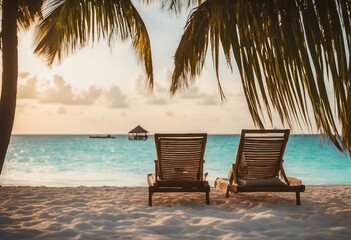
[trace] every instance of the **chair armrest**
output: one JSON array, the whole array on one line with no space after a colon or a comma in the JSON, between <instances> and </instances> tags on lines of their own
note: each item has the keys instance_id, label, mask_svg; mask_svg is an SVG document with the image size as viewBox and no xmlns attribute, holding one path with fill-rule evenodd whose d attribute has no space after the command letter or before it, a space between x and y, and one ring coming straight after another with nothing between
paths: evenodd
<instances>
[{"instance_id":1,"label":"chair armrest","mask_svg":"<svg viewBox=\"0 0 351 240\"><path fill-rule=\"evenodd\" d=\"M300 179L291 177L287 177L288 181L289 181L289 185L292 186L302 186L302 181Z\"/></svg>"},{"instance_id":2,"label":"chair armrest","mask_svg":"<svg viewBox=\"0 0 351 240\"><path fill-rule=\"evenodd\" d=\"M159 170L159 161L158 160L154 160L155 166L155 179L158 180L160 175Z\"/></svg>"},{"instance_id":3,"label":"chair armrest","mask_svg":"<svg viewBox=\"0 0 351 240\"><path fill-rule=\"evenodd\" d=\"M204 172L204 181L206 181L206 178L208 175L207 171L205 174Z\"/></svg>"},{"instance_id":4,"label":"chair armrest","mask_svg":"<svg viewBox=\"0 0 351 240\"><path fill-rule=\"evenodd\" d=\"M234 184L232 183L237 184L238 182L238 176L235 175L235 174L237 171L237 166L234 162L228 170L228 174L227 172L229 180L230 185L231 184Z\"/></svg>"},{"instance_id":5,"label":"chair armrest","mask_svg":"<svg viewBox=\"0 0 351 240\"><path fill-rule=\"evenodd\" d=\"M282 160L280 168L279 177L279 178L285 182L286 184L290 186L290 182L288 178L285 173L283 165L284 160Z\"/></svg>"},{"instance_id":6,"label":"chair armrest","mask_svg":"<svg viewBox=\"0 0 351 240\"><path fill-rule=\"evenodd\" d=\"M153 186L155 182L155 178L154 178L153 174L149 173L147 176L148 185L151 186Z\"/></svg>"}]
</instances>

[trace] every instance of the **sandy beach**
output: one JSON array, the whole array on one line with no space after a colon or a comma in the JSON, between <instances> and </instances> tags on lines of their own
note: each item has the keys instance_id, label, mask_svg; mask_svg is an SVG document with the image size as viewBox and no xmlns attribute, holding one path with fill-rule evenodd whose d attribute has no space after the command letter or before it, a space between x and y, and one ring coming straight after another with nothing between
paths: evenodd
<instances>
[{"instance_id":1,"label":"sandy beach","mask_svg":"<svg viewBox=\"0 0 351 240\"><path fill-rule=\"evenodd\" d=\"M7 239L269 239L351 239L351 185L312 186L308 185L305 192L301 194L301 206L296 206L294 193L242 193L226 198L220 190L212 188L210 193L211 205L204 204L204 194L198 193L185 194L181 193L173 193L169 194L161 193L154 195L154 207L147 207L147 187L64 187L60 188L50 187L0 187L0 239Z\"/></svg>"}]
</instances>

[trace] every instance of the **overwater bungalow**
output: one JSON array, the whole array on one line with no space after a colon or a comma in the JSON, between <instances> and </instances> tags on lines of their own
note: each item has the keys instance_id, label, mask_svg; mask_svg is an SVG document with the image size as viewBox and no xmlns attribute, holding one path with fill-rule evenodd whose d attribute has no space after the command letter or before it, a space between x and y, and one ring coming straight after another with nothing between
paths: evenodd
<instances>
[{"instance_id":1,"label":"overwater bungalow","mask_svg":"<svg viewBox=\"0 0 351 240\"><path fill-rule=\"evenodd\" d=\"M129 132L129 140L146 140L148 137L147 133L149 132L143 128L139 125L133 129Z\"/></svg>"}]
</instances>

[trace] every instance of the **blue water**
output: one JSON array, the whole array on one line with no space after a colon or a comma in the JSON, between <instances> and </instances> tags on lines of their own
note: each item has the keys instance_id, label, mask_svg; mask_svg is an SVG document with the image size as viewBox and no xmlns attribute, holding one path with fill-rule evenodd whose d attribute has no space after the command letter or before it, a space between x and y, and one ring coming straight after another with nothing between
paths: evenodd
<instances>
[{"instance_id":1,"label":"blue water","mask_svg":"<svg viewBox=\"0 0 351 240\"><path fill-rule=\"evenodd\" d=\"M8 152L0 179L0 185L61 186L102 186L106 185L113 186L147 186L146 177L148 173L154 173L155 146L152 135L147 141L130 141L126 135L119 135L114 139L92 139L87 136L12 136ZM321 139L319 135L292 135L289 139L284 159L284 165L287 175L300 178L304 184L351 184L351 159L349 155L340 153L325 139ZM234 159L240 135L209 135L205 155L205 172L209 173L208 179L212 185L216 177L226 177L227 170Z\"/></svg>"}]
</instances>

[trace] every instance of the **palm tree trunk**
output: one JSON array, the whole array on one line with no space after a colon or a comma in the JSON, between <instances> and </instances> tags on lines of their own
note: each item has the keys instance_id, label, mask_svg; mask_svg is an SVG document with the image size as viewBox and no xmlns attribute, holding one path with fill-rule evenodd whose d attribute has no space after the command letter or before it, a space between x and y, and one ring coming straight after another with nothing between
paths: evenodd
<instances>
[{"instance_id":1,"label":"palm tree trunk","mask_svg":"<svg viewBox=\"0 0 351 240\"><path fill-rule=\"evenodd\" d=\"M2 65L3 63L2 82L0 104L0 175L1 173L5 158L12 132L15 114L16 104L17 87L18 69L17 28L18 4L18 0L3 0L2 9L2 30L1 34L2 42Z\"/></svg>"}]
</instances>

